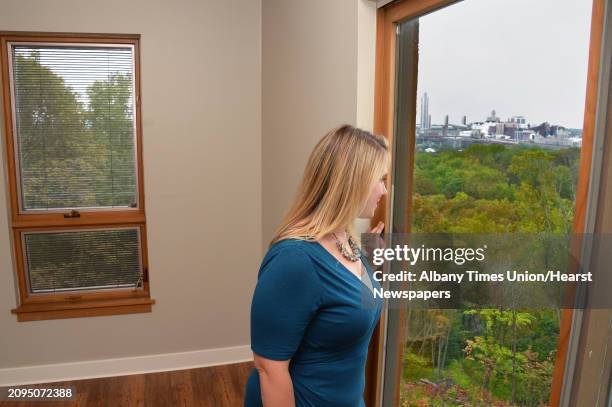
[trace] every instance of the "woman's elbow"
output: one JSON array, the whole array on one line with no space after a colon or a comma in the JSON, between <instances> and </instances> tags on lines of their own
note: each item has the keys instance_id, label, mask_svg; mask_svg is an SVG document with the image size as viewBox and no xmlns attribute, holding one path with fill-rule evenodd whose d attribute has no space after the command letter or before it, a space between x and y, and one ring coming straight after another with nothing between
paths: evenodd
<instances>
[{"instance_id":1,"label":"woman's elbow","mask_svg":"<svg viewBox=\"0 0 612 407\"><path fill-rule=\"evenodd\" d=\"M283 374L288 372L288 368L290 360L283 361L279 361L268 359L254 353L254 366L260 375L264 375L269 377L274 376L278 374Z\"/></svg>"}]
</instances>

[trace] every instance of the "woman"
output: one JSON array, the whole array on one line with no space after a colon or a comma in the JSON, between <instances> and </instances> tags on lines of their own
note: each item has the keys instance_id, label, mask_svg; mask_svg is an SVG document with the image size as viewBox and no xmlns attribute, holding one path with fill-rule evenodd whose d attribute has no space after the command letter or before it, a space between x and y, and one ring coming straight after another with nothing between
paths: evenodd
<instances>
[{"instance_id":1,"label":"woman","mask_svg":"<svg viewBox=\"0 0 612 407\"><path fill-rule=\"evenodd\" d=\"M344 125L329 132L318 142L309 158L295 202L278 229L261 264L251 307L251 344L255 366L248 380L244 406L287 407L364 407L365 366L369 341L381 313L382 299L373 297L373 289L381 287L372 277L372 271L360 249L360 240L352 235L354 218L372 218L381 196L388 192L385 187L389 156L386 139L348 125ZM385 225L380 223L368 232L380 233Z\"/></svg>"}]
</instances>

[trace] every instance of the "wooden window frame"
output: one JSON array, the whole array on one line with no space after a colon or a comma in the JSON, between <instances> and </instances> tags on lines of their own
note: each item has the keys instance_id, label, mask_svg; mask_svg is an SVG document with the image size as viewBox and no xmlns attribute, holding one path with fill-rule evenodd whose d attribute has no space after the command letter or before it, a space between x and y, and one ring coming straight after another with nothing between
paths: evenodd
<instances>
[{"instance_id":1,"label":"wooden window frame","mask_svg":"<svg viewBox=\"0 0 612 407\"><path fill-rule=\"evenodd\" d=\"M391 146L394 146L395 78L396 26L403 22L451 5L462 0L396 0L377 10L374 112L373 132L386 136ZM578 185L576 195L573 231L578 234L584 233L592 163L598 93L598 87L605 8L605 0L593 0L592 6L586 94L583 127L583 139L580 156ZM382 317L374 331L370 345L366 367L366 386L364 397L367 405L372 407L381 405L382 379L384 361L385 326L386 320ZM556 357L550 395L550 407L559 407L572 325L573 309L563 309ZM384 196L370 224L373 228L380 220L390 225L391 200ZM410 133L401 136L408 138L410 162L414 162L414 133ZM399 405L400 376L395 377L395 393L393 405ZM402 342L403 324L400 320L398 343ZM572 253L579 259L580 247L572 247ZM393 185L392 172L390 168L389 185ZM403 356L400 349L397 356L399 364Z\"/></svg>"},{"instance_id":2,"label":"wooden window frame","mask_svg":"<svg viewBox=\"0 0 612 407\"><path fill-rule=\"evenodd\" d=\"M0 65L2 76L2 93L4 113L4 124L5 154L10 202L12 242L19 300L16 308L10 311L17 315L17 321L27 321L150 312L155 301L150 296L148 270L147 239L145 214L142 147L140 65L140 34L88 34L21 32L0 32ZM80 217L67 218L63 216L71 210L46 213L23 213L19 207L14 138L13 105L9 72L9 45L13 42L28 42L35 43L87 45L120 44L132 45L134 50L134 100L137 184L138 203L136 208L116 208L89 210L79 208ZM120 226L138 228L140 237L140 249L143 272L143 283L141 288L68 291L63 293L41 294L30 294L27 289L21 237L21 232L44 231L75 231L81 229L111 228Z\"/></svg>"}]
</instances>

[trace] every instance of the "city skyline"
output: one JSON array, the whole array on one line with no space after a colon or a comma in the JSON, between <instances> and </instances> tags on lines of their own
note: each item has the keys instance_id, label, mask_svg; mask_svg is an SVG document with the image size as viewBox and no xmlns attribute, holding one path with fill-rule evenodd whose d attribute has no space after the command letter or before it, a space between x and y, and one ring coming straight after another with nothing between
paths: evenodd
<instances>
[{"instance_id":1,"label":"city skyline","mask_svg":"<svg viewBox=\"0 0 612 407\"><path fill-rule=\"evenodd\" d=\"M531 120L523 114L516 114L500 115L498 111L493 108L486 113L476 118L471 118L464 114L455 114L443 113L439 115L443 117L440 122L433 122L431 118L432 116L429 109L430 98L428 92L424 92L420 98L419 119L417 123L417 127L422 128L430 128L433 126L443 126L448 119L448 124L455 125L469 125L470 123L487 122L491 115L494 114L502 122L510 122L515 118L520 117L526 120L524 122L532 127L537 126L546 122L550 124L564 127L570 129L582 129L582 126L578 127L569 126L563 123L559 123L546 120L536 122ZM424 119L427 121L426 127L421 126Z\"/></svg>"}]
</instances>

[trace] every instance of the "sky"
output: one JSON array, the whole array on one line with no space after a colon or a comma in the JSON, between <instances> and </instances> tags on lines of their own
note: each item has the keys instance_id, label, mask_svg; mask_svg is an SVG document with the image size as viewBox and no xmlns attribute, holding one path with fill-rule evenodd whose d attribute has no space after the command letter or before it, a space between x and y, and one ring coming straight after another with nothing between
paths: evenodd
<instances>
[{"instance_id":1,"label":"sky","mask_svg":"<svg viewBox=\"0 0 612 407\"><path fill-rule=\"evenodd\" d=\"M516 115L524 115L528 123L536 125L545 121L571 128L582 128L586 82L592 1L587 0L465 0L422 17L419 21L419 63L417 99L417 122L420 122L420 98L425 91L430 98L429 109L433 124L442 124L447 113L451 124L460 124L462 116L466 114L468 122L485 120L493 108L503 120Z\"/></svg>"}]
</instances>

